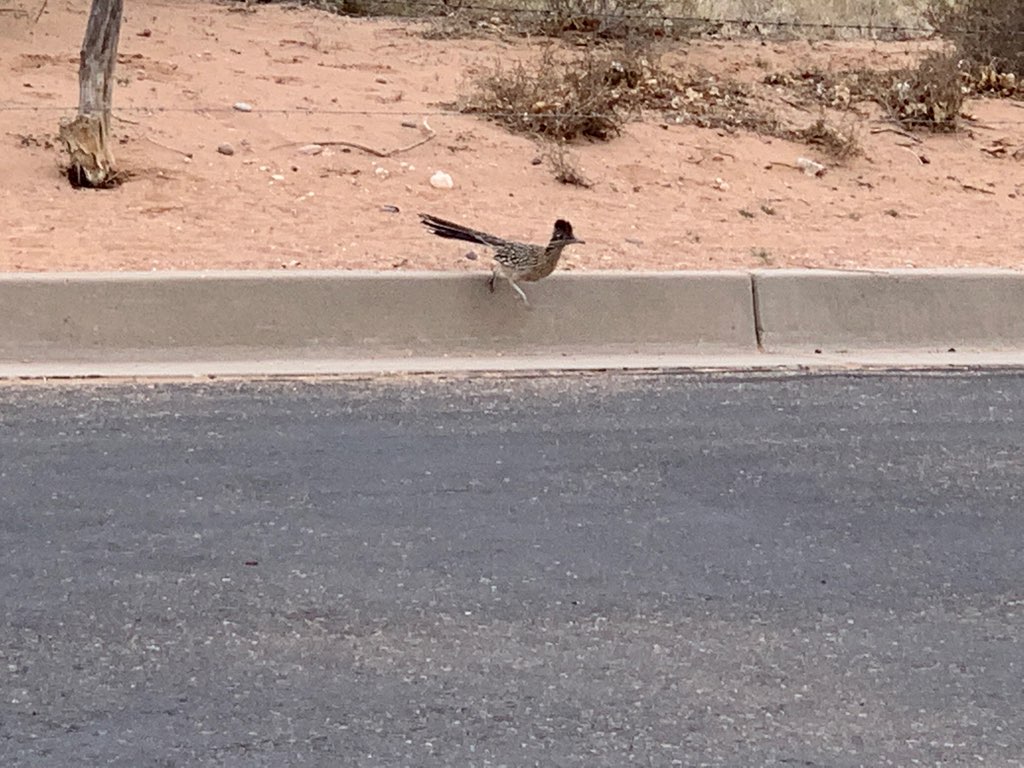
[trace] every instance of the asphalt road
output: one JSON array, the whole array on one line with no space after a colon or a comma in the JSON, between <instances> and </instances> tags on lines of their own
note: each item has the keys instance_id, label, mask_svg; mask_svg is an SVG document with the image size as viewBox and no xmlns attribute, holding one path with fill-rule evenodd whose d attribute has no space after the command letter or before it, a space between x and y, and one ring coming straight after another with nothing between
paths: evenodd
<instances>
[{"instance_id":1,"label":"asphalt road","mask_svg":"<svg viewBox=\"0 0 1024 768\"><path fill-rule=\"evenodd\" d=\"M533 378L400 378L377 381L5 386L0 394L0 766L738 766L1024 765L1024 508L1024 373L943 375L585 375Z\"/></svg>"}]
</instances>

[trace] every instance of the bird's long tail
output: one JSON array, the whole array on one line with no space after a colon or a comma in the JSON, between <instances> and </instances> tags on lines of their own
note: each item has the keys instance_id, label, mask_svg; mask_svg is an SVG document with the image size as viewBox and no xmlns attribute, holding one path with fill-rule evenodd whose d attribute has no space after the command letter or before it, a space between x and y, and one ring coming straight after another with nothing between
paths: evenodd
<instances>
[{"instance_id":1,"label":"bird's long tail","mask_svg":"<svg viewBox=\"0 0 1024 768\"><path fill-rule=\"evenodd\" d=\"M440 237L484 244L494 247L502 246L506 243L504 239L454 223L450 221L426 214L420 214L421 221L433 234Z\"/></svg>"}]
</instances>

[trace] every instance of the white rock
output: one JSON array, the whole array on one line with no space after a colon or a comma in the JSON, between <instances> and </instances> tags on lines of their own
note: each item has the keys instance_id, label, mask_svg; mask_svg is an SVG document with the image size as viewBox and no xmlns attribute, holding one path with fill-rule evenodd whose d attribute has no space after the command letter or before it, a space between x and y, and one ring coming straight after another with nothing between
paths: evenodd
<instances>
[{"instance_id":1,"label":"white rock","mask_svg":"<svg viewBox=\"0 0 1024 768\"><path fill-rule=\"evenodd\" d=\"M323 152L324 148L322 145L313 143L304 145L298 149L298 153L305 155L317 155Z\"/></svg>"},{"instance_id":2,"label":"white rock","mask_svg":"<svg viewBox=\"0 0 1024 768\"><path fill-rule=\"evenodd\" d=\"M242 101L234 103L233 107L236 111L245 112L253 112L253 106L249 103Z\"/></svg>"},{"instance_id":3,"label":"white rock","mask_svg":"<svg viewBox=\"0 0 1024 768\"><path fill-rule=\"evenodd\" d=\"M388 178L390 174L388 170L382 167L378 166L374 170L375 175L380 179L384 179Z\"/></svg>"},{"instance_id":4,"label":"white rock","mask_svg":"<svg viewBox=\"0 0 1024 768\"><path fill-rule=\"evenodd\" d=\"M807 176L819 176L823 175L826 169L822 164L807 158L799 157L796 161L796 166L802 170Z\"/></svg>"},{"instance_id":5,"label":"white rock","mask_svg":"<svg viewBox=\"0 0 1024 768\"><path fill-rule=\"evenodd\" d=\"M452 177L448 174L438 169L430 178L429 182L432 187L439 189L451 189L455 186Z\"/></svg>"}]
</instances>

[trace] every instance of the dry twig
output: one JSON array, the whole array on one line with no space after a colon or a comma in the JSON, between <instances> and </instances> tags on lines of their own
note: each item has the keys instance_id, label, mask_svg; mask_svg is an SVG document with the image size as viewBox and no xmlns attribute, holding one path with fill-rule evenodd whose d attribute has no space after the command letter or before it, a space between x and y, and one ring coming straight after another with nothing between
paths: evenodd
<instances>
[{"instance_id":1,"label":"dry twig","mask_svg":"<svg viewBox=\"0 0 1024 768\"><path fill-rule=\"evenodd\" d=\"M346 147L362 151L379 158L389 158L416 148L430 141L436 137L436 133L430 127L424 118L422 126L427 135L410 145L389 150L379 150L357 143L339 140L315 141L302 141L290 142L273 147L272 150L295 146L313 144L321 146L335 146Z\"/></svg>"},{"instance_id":2,"label":"dry twig","mask_svg":"<svg viewBox=\"0 0 1024 768\"><path fill-rule=\"evenodd\" d=\"M146 135L146 139L155 145L164 149L181 155L192 160L193 154L161 143Z\"/></svg>"},{"instance_id":3,"label":"dry twig","mask_svg":"<svg viewBox=\"0 0 1024 768\"><path fill-rule=\"evenodd\" d=\"M918 137L908 132L893 126L884 126L871 129L870 133L874 135L886 132L894 133L913 142L919 144L923 141Z\"/></svg>"}]
</instances>

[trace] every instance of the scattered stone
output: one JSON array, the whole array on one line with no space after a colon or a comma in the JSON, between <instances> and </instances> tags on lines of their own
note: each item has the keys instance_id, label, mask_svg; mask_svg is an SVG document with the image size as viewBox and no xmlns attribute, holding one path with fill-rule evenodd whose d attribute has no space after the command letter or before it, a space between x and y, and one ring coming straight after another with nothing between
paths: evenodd
<instances>
[{"instance_id":1,"label":"scattered stone","mask_svg":"<svg viewBox=\"0 0 1024 768\"><path fill-rule=\"evenodd\" d=\"M297 151L301 154L310 156L317 155L323 152L324 148L322 145L313 143L301 146Z\"/></svg>"},{"instance_id":2,"label":"scattered stone","mask_svg":"<svg viewBox=\"0 0 1024 768\"><path fill-rule=\"evenodd\" d=\"M407 128L416 129L419 127L416 122L408 121L402 121L400 124L401 126Z\"/></svg>"},{"instance_id":3,"label":"scattered stone","mask_svg":"<svg viewBox=\"0 0 1024 768\"><path fill-rule=\"evenodd\" d=\"M380 166L376 166L374 170L375 175L382 180L388 178L390 174L388 170Z\"/></svg>"},{"instance_id":4,"label":"scattered stone","mask_svg":"<svg viewBox=\"0 0 1024 768\"><path fill-rule=\"evenodd\" d=\"M234 103L233 107L236 111L248 113L253 111L253 106L249 103L242 101Z\"/></svg>"},{"instance_id":5,"label":"scattered stone","mask_svg":"<svg viewBox=\"0 0 1024 768\"><path fill-rule=\"evenodd\" d=\"M385 78L381 77L377 77L376 79L375 77L375 82L379 84L387 84L388 81Z\"/></svg>"},{"instance_id":6,"label":"scattered stone","mask_svg":"<svg viewBox=\"0 0 1024 768\"><path fill-rule=\"evenodd\" d=\"M137 37L138 36L147 38L152 36L152 30L148 28L145 28L137 33Z\"/></svg>"},{"instance_id":7,"label":"scattered stone","mask_svg":"<svg viewBox=\"0 0 1024 768\"><path fill-rule=\"evenodd\" d=\"M463 255L467 260L476 261L478 258L478 254L474 251L469 251Z\"/></svg>"},{"instance_id":8,"label":"scattered stone","mask_svg":"<svg viewBox=\"0 0 1024 768\"><path fill-rule=\"evenodd\" d=\"M234 147L229 143L225 142L218 145L217 152L223 155L229 156L234 155L235 151Z\"/></svg>"},{"instance_id":9,"label":"scattered stone","mask_svg":"<svg viewBox=\"0 0 1024 768\"><path fill-rule=\"evenodd\" d=\"M540 156L536 156L531 159L531 165L536 166L541 165L543 161L541 157Z\"/></svg>"},{"instance_id":10,"label":"scattered stone","mask_svg":"<svg viewBox=\"0 0 1024 768\"><path fill-rule=\"evenodd\" d=\"M716 177L713 184L715 188L721 191L728 191L730 185L720 177Z\"/></svg>"},{"instance_id":11,"label":"scattered stone","mask_svg":"<svg viewBox=\"0 0 1024 768\"><path fill-rule=\"evenodd\" d=\"M275 181L283 181L285 180L285 176L281 174L274 174L270 177Z\"/></svg>"},{"instance_id":12,"label":"scattered stone","mask_svg":"<svg viewBox=\"0 0 1024 768\"><path fill-rule=\"evenodd\" d=\"M383 205L379 208L382 212L393 213L399 213L400 211L399 207L394 205Z\"/></svg>"},{"instance_id":13,"label":"scattered stone","mask_svg":"<svg viewBox=\"0 0 1024 768\"><path fill-rule=\"evenodd\" d=\"M638 246L643 245L643 241L636 238L628 237L624 238L625 242Z\"/></svg>"},{"instance_id":14,"label":"scattered stone","mask_svg":"<svg viewBox=\"0 0 1024 768\"><path fill-rule=\"evenodd\" d=\"M432 187L439 189L451 189L455 186L452 177L448 174L442 171L438 170L430 177L429 182Z\"/></svg>"}]
</instances>

